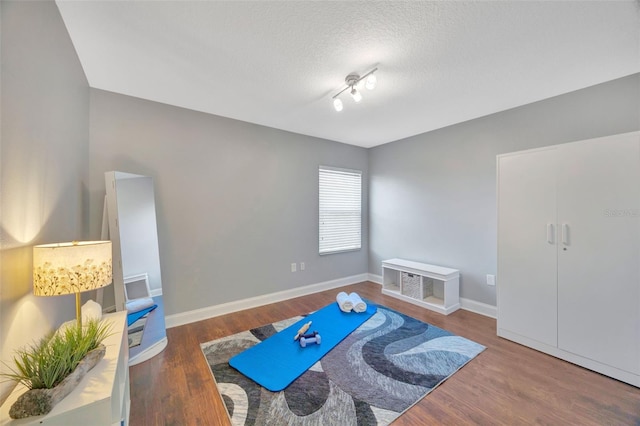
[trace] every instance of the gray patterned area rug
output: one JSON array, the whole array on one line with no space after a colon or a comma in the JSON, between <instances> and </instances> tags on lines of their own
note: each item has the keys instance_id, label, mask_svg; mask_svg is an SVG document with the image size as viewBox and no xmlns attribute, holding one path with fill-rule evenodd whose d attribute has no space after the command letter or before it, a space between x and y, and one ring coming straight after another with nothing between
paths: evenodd
<instances>
[{"instance_id":1,"label":"gray patterned area rug","mask_svg":"<svg viewBox=\"0 0 640 426\"><path fill-rule=\"evenodd\" d=\"M202 344L202 348L233 425L387 425L484 350L484 346L382 306L378 306L377 313L356 330L283 391L271 393L229 366L228 359L298 321L301 317L296 317Z\"/></svg>"}]
</instances>

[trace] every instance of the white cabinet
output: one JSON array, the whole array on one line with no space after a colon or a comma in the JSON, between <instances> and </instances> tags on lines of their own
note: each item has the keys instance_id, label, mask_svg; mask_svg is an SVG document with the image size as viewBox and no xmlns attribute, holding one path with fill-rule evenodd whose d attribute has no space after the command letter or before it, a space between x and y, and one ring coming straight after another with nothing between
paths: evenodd
<instances>
[{"instance_id":1,"label":"white cabinet","mask_svg":"<svg viewBox=\"0 0 640 426\"><path fill-rule=\"evenodd\" d=\"M498 156L498 335L635 385L640 385L640 132L625 134Z\"/></svg>"},{"instance_id":2,"label":"white cabinet","mask_svg":"<svg viewBox=\"0 0 640 426\"><path fill-rule=\"evenodd\" d=\"M459 270L400 259L390 259L382 262L383 278L383 293L446 315L459 309Z\"/></svg>"},{"instance_id":3,"label":"white cabinet","mask_svg":"<svg viewBox=\"0 0 640 426\"><path fill-rule=\"evenodd\" d=\"M552 346L557 346L557 248L555 232L557 211L556 204L555 148L501 156L498 160L499 233L498 250L498 328L507 325L510 331Z\"/></svg>"},{"instance_id":4,"label":"white cabinet","mask_svg":"<svg viewBox=\"0 0 640 426\"><path fill-rule=\"evenodd\" d=\"M80 382L76 388L52 409L47 415L30 417L23 419L13 420L8 415L11 405L26 389L19 385L0 408L0 425L58 425L62 426L77 425L107 426L128 425L129 419L130 395L128 361L128 343L126 329L126 310L112 314L105 315L102 320L112 322L112 334L105 339L103 343L106 347L106 352L104 357Z\"/></svg>"}]
</instances>

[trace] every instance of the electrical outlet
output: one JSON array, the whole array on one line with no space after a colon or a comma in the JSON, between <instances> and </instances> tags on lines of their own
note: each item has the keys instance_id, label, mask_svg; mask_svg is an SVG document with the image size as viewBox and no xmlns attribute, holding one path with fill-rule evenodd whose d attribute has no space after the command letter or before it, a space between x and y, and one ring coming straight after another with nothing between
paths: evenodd
<instances>
[{"instance_id":1,"label":"electrical outlet","mask_svg":"<svg viewBox=\"0 0 640 426\"><path fill-rule=\"evenodd\" d=\"M296 272L297 268L297 267L296 263L291 263L291 272Z\"/></svg>"},{"instance_id":2,"label":"electrical outlet","mask_svg":"<svg viewBox=\"0 0 640 426\"><path fill-rule=\"evenodd\" d=\"M486 284L490 286L495 286L495 275L486 274Z\"/></svg>"},{"instance_id":3,"label":"electrical outlet","mask_svg":"<svg viewBox=\"0 0 640 426\"><path fill-rule=\"evenodd\" d=\"M304 262L300 262L300 270L303 271L305 270L305 264Z\"/></svg>"}]
</instances>

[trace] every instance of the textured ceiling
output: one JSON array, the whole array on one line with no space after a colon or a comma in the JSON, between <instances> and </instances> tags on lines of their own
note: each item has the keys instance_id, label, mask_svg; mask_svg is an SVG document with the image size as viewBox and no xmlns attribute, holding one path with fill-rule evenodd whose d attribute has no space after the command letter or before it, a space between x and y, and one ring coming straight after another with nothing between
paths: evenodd
<instances>
[{"instance_id":1,"label":"textured ceiling","mask_svg":"<svg viewBox=\"0 0 640 426\"><path fill-rule=\"evenodd\" d=\"M97 88L308 135L366 147L382 144L618 78L640 71L640 7L638 1L313 1L56 1L92 88ZM356 105L349 96L343 96L344 110L338 114L332 107L331 97L344 87L344 77L353 71L362 74L377 65L378 88L371 92L363 90L363 101Z\"/></svg>"}]
</instances>

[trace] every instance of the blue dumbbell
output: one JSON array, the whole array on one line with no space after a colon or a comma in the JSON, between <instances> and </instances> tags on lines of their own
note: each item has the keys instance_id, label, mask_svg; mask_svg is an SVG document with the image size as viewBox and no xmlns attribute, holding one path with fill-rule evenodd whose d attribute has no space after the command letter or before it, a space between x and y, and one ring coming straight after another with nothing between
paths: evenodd
<instances>
[{"instance_id":1,"label":"blue dumbbell","mask_svg":"<svg viewBox=\"0 0 640 426\"><path fill-rule=\"evenodd\" d=\"M309 344L313 343L320 344L321 342L321 336L315 332L311 335L314 337L306 337L304 336L300 338L300 346L304 348L305 347Z\"/></svg>"}]
</instances>

